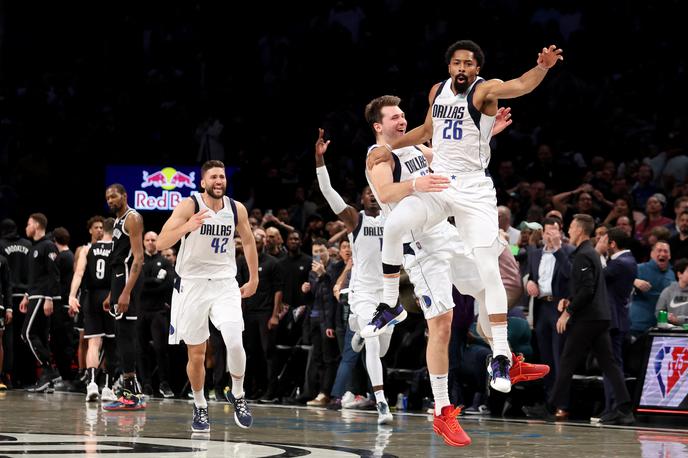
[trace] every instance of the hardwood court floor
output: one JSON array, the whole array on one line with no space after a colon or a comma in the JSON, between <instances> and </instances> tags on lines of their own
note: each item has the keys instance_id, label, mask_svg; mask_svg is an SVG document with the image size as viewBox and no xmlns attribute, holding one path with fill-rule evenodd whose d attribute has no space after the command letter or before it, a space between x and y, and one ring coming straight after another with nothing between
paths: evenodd
<instances>
[{"instance_id":1,"label":"hardwood court floor","mask_svg":"<svg viewBox=\"0 0 688 458\"><path fill-rule=\"evenodd\" d=\"M375 412L344 411L336 412L323 409L252 405L255 420L252 429L242 430L234 424L232 407L225 403L210 402L211 434L203 437L190 433L191 402L182 400L151 401L144 412L104 412L98 403L86 404L80 394L32 394L16 390L0 394L0 457L89 457L102 454L123 453L125 458L144 457L295 457L299 456L340 458L356 456L393 457L441 457L460 456L483 457L626 457L662 458L688 456L688 430L635 428L595 427L572 423L562 424L462 417L461 424L473 439L472 446L461 448L447 447L432 431L430 416L396 413L393 426L377 426Z\"/></svg>"}]
</instances>

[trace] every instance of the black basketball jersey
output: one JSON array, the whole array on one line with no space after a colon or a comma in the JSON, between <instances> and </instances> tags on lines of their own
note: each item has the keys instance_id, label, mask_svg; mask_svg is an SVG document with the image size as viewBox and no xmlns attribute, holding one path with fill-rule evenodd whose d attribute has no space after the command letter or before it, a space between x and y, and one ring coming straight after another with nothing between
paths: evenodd
<instances>
[{"instance_id":1,"label":"black basketball jersey","mask_svg":"<svg viewBox=\"0 0 688 458\"><path fill-rule=\"evenodd\" d=\"M109 290L110 286L111 276L110 259L113 249L113 241L104 242L100 241L94 244L88 249L87 256L86 272L83 284L87 290Z\"/></svg>"},{"instance_id":2,"label":"black basketball jersey","mask_svg":"<svg viewBox=\"0 0 688 458\"><path fill-rule=\"evenodd\" d=\"M136 213L136 211L130 208L121 216L116 219L113 229L113 239L114 245L113 250L110 256L110 266L114 269L120 270L124 267L128 271L131 266L133 259L129 234L126 232L125 225L126 219L132 214Z\"/></svg>"}]
</instances>

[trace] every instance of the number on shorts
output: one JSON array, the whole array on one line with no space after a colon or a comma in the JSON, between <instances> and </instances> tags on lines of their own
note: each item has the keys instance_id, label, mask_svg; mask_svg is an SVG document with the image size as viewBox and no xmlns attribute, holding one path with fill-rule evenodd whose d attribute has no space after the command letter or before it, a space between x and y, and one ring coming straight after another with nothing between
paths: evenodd
<instances>
[{"instance_id":1,"label":"number on shorts","mask_svg":"<svg viewBox=\"0 0 688 458\"><path fill-rule=\"evenodd\" d=\"M101 258L102 259L97 259L96 264L96 278L100 280L101 278L102 280L105 276L105 271L106 265L105 260Z\"/></svg>"},{"instance_id":2,"label":"number on shorts","mask_svg":"<svg viewBox=\"0 0 688 458\"><path fill-rule=\"evenodd\" d=\"M215 253L226 253L226 246L228 242L228 238L217 238L217 237L212 239L211 245L214 249Z\"/></svg>"},{"instance_id":3,"label":"number on shorts","mask_svg":"<svg viewBox=\"0 0 688 458\"><path fill-rule=\"evenodd\" d=\"M460 140L462 137L462 120L450 120L448 119L444 121L446 126L443 130L443 139L449 139Z\"/></svg>"}]
</instances>

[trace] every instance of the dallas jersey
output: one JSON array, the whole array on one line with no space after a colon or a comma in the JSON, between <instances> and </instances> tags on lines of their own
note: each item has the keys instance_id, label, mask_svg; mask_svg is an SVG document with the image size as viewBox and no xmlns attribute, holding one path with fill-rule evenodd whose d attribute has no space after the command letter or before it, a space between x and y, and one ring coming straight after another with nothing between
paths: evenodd
<instances>
[{"instance_id":1,"label":"dallas jersey","mask_svg":"<svg viewBox=\"0 0 688 458\"><path fill-rule=\"evenodd\" d=\"M100 241L93 244L89 244L89 246L87 254L87 260L85 276L82 285L86 290L110 290L111 273L109 259L113 249L114 242L110 241L104 242Z\"/></svg>"},{"instance_id":2,"label":"dallas jersey","mask_svg":"<svg viewBox=\"0 0 688 458\"><path fill-rule=\"evenodd\" d=\"M433 134L432 141L434 155L432 167L435 172L447 173L458 172L472 172L485 170L488 166L490 159L490 140L495 117L483 114L476 109L473 103L473 97L476 87L486 80L478 77L465 93L455 95L452 90L452 79L445 80L439 87L432 105Z\"/></svg>"},{"instance_id":3,"label":"dallas jersey","mask_svg":"<svg viewBox=\"0 0 688 458\"><path fill-rule=\"evenodd\" d=\"M177 274L182 278L225 279L235 279L237 271L234 239L237 221L237 212L235 202L227 196L223 196L224 207L216 213L205 204L200 194L195 194L190 197L194 202L196 212L206 208L210 217L205 220L200 228L185 235L182 239L175 267Z\"/></svg>"},{"instance_id":4,"label":"dallas jersey","mask_svg":"<svg viewBox=\"0 0 688 458\"><path fill-rule=\"evenodd\" d=\"M352 250L352 256L353 264L349 286L350 290L354 293L381 293L383 286L380 280L383 276L381 254L383 231L385 218L382 213L375 217L366 215L364 211L360 211L358 224L354 231L348 235Z\"/></svg>"}]
</instances>

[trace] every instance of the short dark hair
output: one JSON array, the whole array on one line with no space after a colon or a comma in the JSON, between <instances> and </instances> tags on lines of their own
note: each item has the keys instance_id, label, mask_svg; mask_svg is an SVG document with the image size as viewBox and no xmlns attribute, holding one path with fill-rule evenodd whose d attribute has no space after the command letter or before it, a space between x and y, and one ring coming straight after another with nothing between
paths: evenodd
<instances>
[{"instance_id":1,"label":"short dark hair","mask_svg":"<svg viewBox=\"0 0 688 458\"><path fill-rule=\"evenodd\" d=\"M542 221L542 226L548 225L552 225L557 224L560 230L563 226L561 219L560 219L556 217L545 217Z\"/></svg>"},{"instance_id":2,"label":"short dark hair","mask_svg":"<svg viewBox=\"0 0 688 458\"><path fill-rule=\"evenodd\" d=\"M225 167L224 163L222 161L216 160L208 160L202 165L201 170L201 175L203 176L209 169L214 168L220 168L224 169Z\"/></svg>"},{"instance_id":3,"label":"short dark hair","mask_svg":"<svg viewBox=\"0 0 688 458\"><path fill-rule=\"evenodd\" d=\"M683 203L683 202L688 201L688 196L683 196L678 198L677 198L674 203L674 209L678 209Z\"/></svg>"},{"instance_id":4,"label":"short dark hair","mask_svg":"<svg viewBox=\"0 0 688 458\"><path fill-rule=\"evenodd\" d=\"M391 95L385 95L374 99L366 105L364 114L366 121L372 129L374 124L382 122L382 115L381 111L384 107L391 106L400 106L401 100L399 97Z\"/></svg>"},{"instance_id":5,"label":"short dark hair","mask_svg":"<svg viewBox=\"0 0 688 458\"><path fill-rule=\"evenodd\" d=\"M94 224L98 222L103 223L104 219L103 217L99 215L95 215L88 219L87 224L87 230L90 230Z\"/></svg>"},{"instance_id":6,"label":"short dark hair","mask_svg":"<svg viewBox=\"0 0 688 458\"><path fill-rule=\"evenodd\" d=\"M109 189L115 189L118 193L123 195L127 194L126 190L122 184L118 183L114 183L110 185L109 185L106 190Z\"/></svg>"},{"instance_id":7,"label":"short dark hair","mask_svg":"<svg viewBox=\"0 0 688 458\"><path fill-rule=\"evenodd\" d=\"M288 232L290 233L287 234L287 238L291 236L291 235L295 233L301 240L302 236L299 230L295 229L292 230Z\"/></svg>"},{"instance_id":8,"label":"short dark hair","mask_svg":"<svg viewBox=\"0 0 688 458\"><path fill-rule=\"evenodd\" d=\"M594 220L591 215L585 214L575 214L573 217L574 220L577 221L584 231L585 234L589 237L593 235L595 228L595 224Z\"/></svg>"},{"instance_id":9,"label":"short dark hair","mask_svg":"<svg viewBox=\"0 0 688 458\"><path fill-rule=\"evenodd\" d=\"M477 44L471 40L460 40L450 45L445 54L445 60L447 65L449 65L451 61L452 57L457 50L465 50L470 51L473 53L479 67L483 66L485 58L484 53L478 44Z\"/></svg>"},{"instance_id":10,"label":"short dark hair","mask_svg":"<svg viewBox=\"0 0 688 458\"><path fill-rule=\"evenodd\" d=\"M46 216L42 213L33 213L28 217L38 223L38 226L45 230L47 226L48 221Z\"/></svg>"},{"instance_id":11,"label":"short dark hair","mask_svg":"<svg viewBox=\"0 0 688 458\"><path fill-rule=\"evenodd\" d=\"M317 238L312 241L311 245L319 245L327 247L329 247L328 242L326 239L322 238Z\"/></svg>"},{"instance_id":12,"label":"short dark hair","mask_svg":"<svg viewBox=\"0 0 688 458\"><path fill-rule=\"evenodd\" d=\"M67 229L63 227L58 227L53 230L53 237L56 243L63 245L68 245L70 240L70 235Z\"/></svg>"},{"instance_id":13,"label":"short dark hair","mask_svg":"<svg viewBox=\"0 0 688 458\"><path fill-rule=\"evenodd\" d=\"M103 231L106 233L110 234L112 233L114 228L115 220L115 219L110 217L103 220Z\"/></svg>"},{"instance_id":14,"label":"short dark hair","mask_svg":"<svg viewBox=\"0 0 688 458\"><path fill-rule=\"evenodd\" d=\"M628 236L624 230L618 227L614 227L608 231L607 236L609 242L615 242L617 246L620 250L630 249L632 240L630 236Z\"/></svg>"},{"instance_id":15,"label":"short dark hair","mask_svg":"<svg viewBox=\"0 0 688 458\"><path fill-rule=\"evenodd\" d=\"M683 273L686 269L688 266L688 259L686 258L681 258L676 261L674 265L674 269L675 273Z\"/></svg>"}]
</instances>

